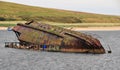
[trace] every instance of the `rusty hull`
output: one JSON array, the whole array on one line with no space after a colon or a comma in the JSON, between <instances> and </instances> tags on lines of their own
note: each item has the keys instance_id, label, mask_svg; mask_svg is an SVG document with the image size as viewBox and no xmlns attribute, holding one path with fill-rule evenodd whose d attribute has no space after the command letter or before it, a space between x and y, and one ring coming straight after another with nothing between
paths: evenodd
<instances>
[{"instance_id":1,"label":"rusty hull","mask_svg":"<svg viewBox=\"0 0 120 70\"><path fill-rule=\"evenodd\" d=\"M36 47L36 50L41 50L44 48L41 46L46 45L46 49L45 47L44 50L49 51L53 51L68 52L72 52L89 53L97 53L101 54L105 53L105 50L98 39L95 38L90 35L85 34L80 32L70 30L59 27L46 24L42 23L34 22L36 21L30 21L32 22L28 22L24 24L20 24L20 23L16 25L13 29L13 30L16 34L16 36L17 36L21 46L24 46L23 50L24 49L25 49L27 46L30 50L32 45L32 49Z\"/></svg>"}]
</instances>

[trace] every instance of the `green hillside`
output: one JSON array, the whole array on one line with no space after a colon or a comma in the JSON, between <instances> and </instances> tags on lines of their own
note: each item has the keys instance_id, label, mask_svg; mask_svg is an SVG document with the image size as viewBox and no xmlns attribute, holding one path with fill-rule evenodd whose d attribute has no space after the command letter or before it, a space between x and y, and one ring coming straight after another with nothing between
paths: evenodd
<instances>
[{"instance_id":1,"label":"green hillside","mask_svg":"<svg viewBox=\"0 0 120 70\"><path fill-rule=\"evenodd\" d=\"M120 16L110 16L106 15L94 14L89 13L79 12L70 11L62 10L47 8L38 7L30 6L19 4L18 4L7 2L0 1L0 21L12 21L16 20L14 21L19 20L17 21L26 20L32 20L30 19L45 21L59 22L70 23L82 23L80 22L85 23L120 23Z\"/></svg>"}]
</instances>

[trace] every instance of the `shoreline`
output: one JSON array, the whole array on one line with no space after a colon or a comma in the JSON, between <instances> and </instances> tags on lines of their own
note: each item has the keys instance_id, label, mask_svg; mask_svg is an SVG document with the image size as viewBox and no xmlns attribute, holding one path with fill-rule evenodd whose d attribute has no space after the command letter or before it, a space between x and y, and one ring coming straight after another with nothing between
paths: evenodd
<instances>
[{"instance_id":1,"label":"shoreline","mask_svg":"<svg viewBox=\"0 0 120 70\"><path fill-rule=\"evenodd\" d=\"M0 27L0 30L7 30L9 28L7 27Z\"/></svg>"},{"instance_id":2,"label":"shoreline","mask_svg":"<svg viewBox=\"0 0 120 70\"><path fill-rule=\"evenodd\" d=\"M65 29L70 29L76 31L113 31L120 30L120 27L74 27L71 29L72 28L67 28ZM7 30L9 28L7 27L0 27L0 30Z\"/></svg>"},{"instance_id":3,"label":"shoreline","mask_svg":"<svg viewBox=\"0 0 120 70\"><path fill-rule=\"evenodd\" d=\"M81 31L113 31L120 30L120 27L87 27L83 28L77 27L79 28L74 28L70 30Z\"/></svg>"},{"instance_id":4,"label":"shoreline","mask_svg":"<svg viewBox=\"0 0 120 70\"><path fill-rule=\"evenodd\" d=\"M113 31L120 30L120 27L81 27L83 28L79 27L73 27L75 28L70 29L72 28L66 28L69 29L76 31Z\"/></svg>"}]
</instances>

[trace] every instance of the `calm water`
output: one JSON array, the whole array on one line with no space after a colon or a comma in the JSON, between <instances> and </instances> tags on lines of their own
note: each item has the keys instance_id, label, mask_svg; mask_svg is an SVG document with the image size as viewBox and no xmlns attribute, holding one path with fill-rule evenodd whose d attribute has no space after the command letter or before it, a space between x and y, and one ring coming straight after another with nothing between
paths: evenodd
<instances>
[{"instance_id":1,"label":"calm water","mask_svg":"<svg viewBox=\"0 0 120 70\"><path fill-rule=\"evenodd\" d=\"M107 54L82 54L68 53L64 53L56 52L58 53L52 52L48 52L32 51L24 50L9 48L5 48L4 46L4 42L11 42L18 41L15 35L12 31L0 31L0 70L120 70L120 31L93 31L95 32L90 31L86 32L82 31L85 33L92 35L100 40L105 49L108 50L108 44L111 47L112 51L112 53L111 54L105 53Z\"/></svg>"}]
</instances>

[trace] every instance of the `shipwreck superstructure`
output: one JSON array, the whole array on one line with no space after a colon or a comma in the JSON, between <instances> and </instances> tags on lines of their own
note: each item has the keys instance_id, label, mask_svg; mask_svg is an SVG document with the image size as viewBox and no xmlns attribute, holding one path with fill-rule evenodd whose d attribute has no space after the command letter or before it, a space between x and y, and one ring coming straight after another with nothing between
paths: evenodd
<instances>
[{"instance_id":1,"label":"shipwreck superstructure","mask_svg":"<svg viewBox=\"0 0 120 70\"><path fill-rule=\"evenodd\" d=\"M51 25L33 21L29 22L28 22L24 24L19 23L12 29L15 33L19 41L19 43L14 42L11 44L6 42L6 47L9 47L22 49L39 50L50 51L67 52L88 53L101 53L99 54L105 53L105 50L98 39L95 38L90 35L87 35L83 33L79 32L66 29L60 27L54 26Z\"/></svg>"}]
</instances>

